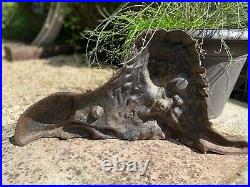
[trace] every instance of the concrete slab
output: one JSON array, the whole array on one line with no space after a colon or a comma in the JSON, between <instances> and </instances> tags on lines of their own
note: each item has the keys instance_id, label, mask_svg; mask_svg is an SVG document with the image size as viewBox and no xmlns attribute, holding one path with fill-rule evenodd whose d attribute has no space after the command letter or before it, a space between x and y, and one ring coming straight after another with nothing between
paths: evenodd
<instances>
[{"instance_id":1,"label":"concrete slab","mask_svg":"<svg viewBox=\"0 0 250 187\"><path fill-rule=\"evenodd\" d=\"M146 184L206 184L229 183L247 183L247 172L246 168L247 160L247 155L232 155L200 154L178 143L161 140L139 141L132 142L117 140L85 140L81 139L65 140L61 141L57 139L40 139L24 147L20 147L13 145L13 137L15 126L15 122L23 111L29 106L40 99L52 93L59 91L75 91L80 92L95 88L104 83L114 72L110 69L90 69L80 65L74 61L73 57L60 56L44 60L34 60L8 63L5 59L2 64L3 68L3 134L2 145L3 155L2 159L3 169L3 184L70 184L103 183L108 184L112 183L133 184L141 183ZM229 101L226 105L225 109L221 117L215 120L216 127L222 131L240 135L247 137L247 105L233 101ZM149 160L149 165L145 175L141 176L139 171L135 172L116 172L113 170L109 172L103 171L101 167L102 160L111 160L115 157L122 161L142 161Z\"/></svg>"}]
</instances>

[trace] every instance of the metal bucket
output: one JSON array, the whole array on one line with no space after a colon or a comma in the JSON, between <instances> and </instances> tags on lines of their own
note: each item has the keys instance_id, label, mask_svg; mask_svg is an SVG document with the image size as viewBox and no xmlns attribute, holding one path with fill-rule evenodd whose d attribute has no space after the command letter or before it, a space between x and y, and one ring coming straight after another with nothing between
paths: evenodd
<instances>
[{"instance_id":1,"label":"metal bucket","mask_svg":"<svg viewBox=\"0 0 250 187\"><path fill-rule=\"evenodd\" d=\"M206 69L206 76L208 80L209 87L208 108L208 113L210 118L214 118L219 116L222 112L226 102L227 102L238 78L242 68L247 59L248 53L248 35L247 31L231 30L199 30L197 31L189 32L193 37L199 39L203 38L203 43L202 47L205 51L204 58L201 57L202 66ZM222 45L221 40L222 38L228 47L233 58L231 62L226 51Z\"/></svg>"}]
</instances>

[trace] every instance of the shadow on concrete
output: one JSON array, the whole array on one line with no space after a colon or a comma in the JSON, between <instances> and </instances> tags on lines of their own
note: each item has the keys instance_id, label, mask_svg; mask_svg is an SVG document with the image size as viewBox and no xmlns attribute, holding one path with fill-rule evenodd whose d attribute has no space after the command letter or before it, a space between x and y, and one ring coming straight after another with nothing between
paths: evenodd
<instances>
[{"instance_id":1,"label":"shadow on concrete","mask_svg":"<svg viewBox=\"0 0 250 187\"><path fill-rule=\"evenodd\" d=\"M228 102L239 105L240 106L246 108L248 108L248 103L247 103L233 99L230 99Z\"/></svg>"},{"instance_id":2,"label":"shadow on concrete","mask_svg":"<svg viewBox=\"0 0 250 187\"><path fill-rule=\"evenodd\" d=\"M14 136L10 136L12 137L9 137L9 142L14 145L18 145L15 143Z\"/></svg>"}]
</instances>

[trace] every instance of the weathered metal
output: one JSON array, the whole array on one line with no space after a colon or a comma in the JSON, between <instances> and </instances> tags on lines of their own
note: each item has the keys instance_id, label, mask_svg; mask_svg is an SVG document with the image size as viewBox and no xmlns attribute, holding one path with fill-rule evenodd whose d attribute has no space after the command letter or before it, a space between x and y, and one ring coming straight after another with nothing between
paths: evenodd
<instances>
[{"instance_id":1,"label":"weathered metal","mask_svg":"<svg viewBox=\"0 0 250 187\"><path fill-rule=\"evenodd\" d=\"M243 153L247 152L247 142L218 133L212 128L212 124L209 120L208 115L207 100L208 96L207 89L208 87L205 70L201 65L199 54L196 49L196 41L189 35L182 31L149 30L143 32L136 40L130 56L121 69L105 84L97 89L84 94L66 93L57 93L49 96L41 100L33 105L24 112L18 120L14 137L17 145L23 146L39 138L50 137L57 137L63 139L80 137L94 139L100 139L117 138L127 140L154 139L162 139L175 138L187 146L194 148L203 153L210 151L222 154Z\"/></svg>"},{"instance_id":2,"label":"weathered metal","mask_svg":"<svg viewBox=\"0 0 250 187\"><path fill-rule=\"evenodd\" d=\"M245 30L234 29L220 30L209 30L204 30L187 31L194 39L199 39L202 44L202 48L205 52L201 60L201 64L206 70L206 74L208 81L209 90L208 105L208 112L209 118L213 118L217 117L221 114L226 103L230 95L233 90L242 68L246 61L248 57L248 32ZM227 46L222 46L222 39ZM224 49L228 46L228 50ZM228 52L231 56L230 59Z\"/></svg>"}]
</instances>

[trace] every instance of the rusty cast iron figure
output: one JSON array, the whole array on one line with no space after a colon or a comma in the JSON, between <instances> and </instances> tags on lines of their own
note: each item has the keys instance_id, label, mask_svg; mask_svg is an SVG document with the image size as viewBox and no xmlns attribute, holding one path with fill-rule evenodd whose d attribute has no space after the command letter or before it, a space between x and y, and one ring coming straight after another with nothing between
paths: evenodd
<instances>
[{"instance_id":1,"label":"rusty cast iron figure","mask_svg":"<svg viewBox=\"0 0 250 187\"><path fill-rule=\"evenodd\" d=\"M95 90L84 94L66 93L57 93L44 98L27 109L18 120L14 137L17 145L23 146L39 138L52 137L57 137L61 139L75 138L79 137L93 139L100 139L117 138L125 140L160 139L175 138L187 146L194 148L203 153L210 152L225 154L247 153L247 149L248 143L233 137L223 135L213 130L212 125L208 118L207 105L207 94L208 88L205 74L205 70L201 65L198 53L196 49L196 41L183 31L147 30L140 35L135 42L130 56L123 66L107 83Z\"/></svg>"}]
</instances>

